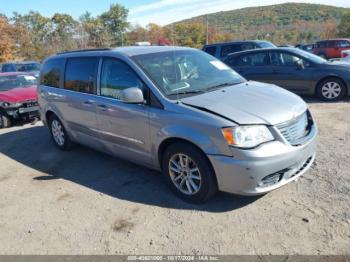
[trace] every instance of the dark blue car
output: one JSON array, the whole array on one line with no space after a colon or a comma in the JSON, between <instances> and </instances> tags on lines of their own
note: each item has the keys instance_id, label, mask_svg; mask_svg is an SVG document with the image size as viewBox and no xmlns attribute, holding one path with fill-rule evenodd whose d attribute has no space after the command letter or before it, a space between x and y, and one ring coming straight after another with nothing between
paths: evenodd
<instances>
[{"instance_id":1,"label":"dark blue car","mask_svg":"<svg viewBox=\"0 0 350 262\"><path fill-rule=\"evenodd\" d=\"M271 48L269 49L258 49L231 54L224 60L225 63L247 79L274 84L299 94L316 95L322 99L328 101L333 101L338 100L349 94L350 82L350 63L330 62L317 56L296 48Z\"/></svg>"}]
</instances>

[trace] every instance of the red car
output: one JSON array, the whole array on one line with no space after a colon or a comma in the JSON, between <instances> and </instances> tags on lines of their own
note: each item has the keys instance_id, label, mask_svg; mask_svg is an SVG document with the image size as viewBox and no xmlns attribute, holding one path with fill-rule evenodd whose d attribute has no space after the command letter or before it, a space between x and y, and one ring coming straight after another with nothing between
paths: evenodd
<instances>
[{"instance_id":1,"label":"red car","mask_svg":"<svg viewBox=\"0 0 350 262\"><path fill-rule=\"evenodd\" d=\"M37 87L37 79L32 75L25 73L21 73L16 72L12 73L0 73L0 128L5 128L11 126L11 124L20 120L25 121L37 119L39 116L38 110L39 110L36 91Z\"/></svg>"},{"instance_id":2,"label":"red car","mask_svg":"<svg viewBox=\"0 0 350 262\"><path fill-rule=\"evenodd\" d=\"M342 51L346 50L350 50L350 39L334 39L330 40L327 40L316 42L315 47L314 45L313 53L326 59L337 58L341 58L341 55Z\"/></svg>"}]
</instances>

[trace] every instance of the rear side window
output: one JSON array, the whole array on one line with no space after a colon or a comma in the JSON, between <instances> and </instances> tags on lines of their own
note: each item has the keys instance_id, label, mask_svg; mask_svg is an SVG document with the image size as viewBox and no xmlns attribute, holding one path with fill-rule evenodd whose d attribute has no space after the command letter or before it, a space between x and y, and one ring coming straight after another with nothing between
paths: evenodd
<instances>
[{"instance_id":1,"label":"rear side window","mask_svg":"<svg viewBox=\"0 0 350 262\"><path fill-rule=\"evenodd\" d=\"M236 60L236 65L239 66L261 66L268 65L269 63L269 56L267 52L263 52L261 53L251 54L238 57Z\"/></svg>"},{"instance_id":2,"label":"rear side window","mask_svg":"<svg viewBox=\"0 0 350 262\"><path fill-rule=\"evenodd\" d=\"M239 44L232 44L230 45L226 45L222 46L221 51L221 57L226 57L228 54L237 52L242 51L241 45Z\"/></svg>"},{"instance_id":3,"label":"rear side window","mask_svg":"<svg viewBox=\"0 0 350 262\"><path fill-rule=\"evenodd\" d=\"M213 56L215 56L217 48L216 46L207 46L209 47L205 47L204 50L205 52Z\"/></svg>"},{"instance_id":4,"label":"rear side window","mask_svg":"<svg viewBox=\"0 0 350 262\"><path fill-rule=\"evenodd\" d=\"M327 47L330 48L335 48L336 46L336 41L330 41L327 43Z\"/></svg>"},{"instance_id":5,"label":"rear side window","mask_svg":"<svg viewBox=\"0 0 350 262\"><path fill-rule=\"evenodd\" d=\"M59 88L60 86L60 81L63 74L65 60L62 58L58 58L60 59L52 59L46 62L43 66L41 71L41 75L40 84L42 85Z\"/></svg>"},{"instance_id":6,"label":"rear side window","mask_svg":"<svg viewBox=\"0 0 350 262\"><path fill-rule=\"evenodd\" d=\"M101 96L109 97L117 99L120 99L120 91L132 87L137 87L144 91L144 86L142 81L138 77L134 71L125 63L119 60L111 58L105 58L103 64L101 76Z\"/></svg>"},{"instance_id":7,"label":"rear side window","mask_svg":"<svg viewBox=\"0 0 350 262\"><path fill-rule=\"evenodd\" d=\"M66 66L65 77L64 88L70 90L79 92L92 94L96 94L97 73L98 69L99 62L99 58L95 57L86 57L82 58L68 58Z\"/></svg>"}]
</instances>

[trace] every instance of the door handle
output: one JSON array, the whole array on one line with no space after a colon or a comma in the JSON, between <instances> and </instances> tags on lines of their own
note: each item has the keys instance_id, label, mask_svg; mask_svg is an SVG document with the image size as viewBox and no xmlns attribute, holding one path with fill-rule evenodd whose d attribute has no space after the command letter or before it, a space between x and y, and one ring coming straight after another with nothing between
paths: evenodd
<instances>
[{"instance_id":1,"label":"door handle","mask_svg":"<svg viewBox=\"0 0 350 262\"><path fill-rule=\"evenodd\" d=\"M97 106L100 110L105 111L109 108L108 107L106 105L102 104Z\"/></svg>"}]
</instances>

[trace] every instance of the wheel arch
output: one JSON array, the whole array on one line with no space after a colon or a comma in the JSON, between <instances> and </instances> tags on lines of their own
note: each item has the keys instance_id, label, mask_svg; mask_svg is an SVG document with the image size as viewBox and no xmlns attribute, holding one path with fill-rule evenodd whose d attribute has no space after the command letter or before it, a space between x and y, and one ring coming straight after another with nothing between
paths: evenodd
<instances>
[{"instance_id":1,"label":"wheel arch","mask_svg":"<svg viewBox=\"0 0 350 262\"><path fill-rule=\"evenodd\" d=\"M162 169L162 163L164 155L165 152L168 147L176 143L185 143L193 146L199 150L207 160L212 170L215 175L215 181L218 186L218 182L216 173L214 168L210 160L207 155L198 145L191 141L187 139L179 137L169 137L162 141L158 148L157 156L160 169Z\"/></svg>"}]
</instances>

